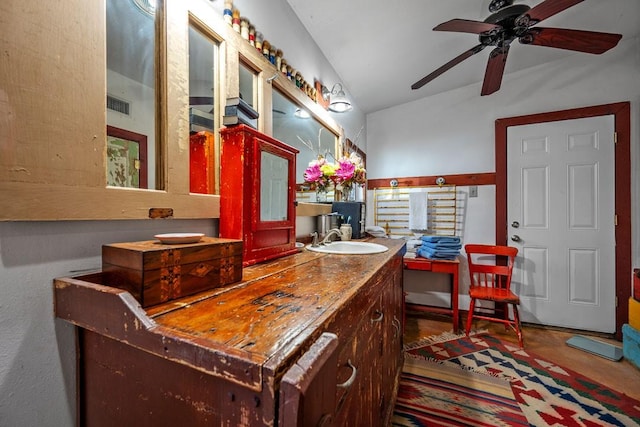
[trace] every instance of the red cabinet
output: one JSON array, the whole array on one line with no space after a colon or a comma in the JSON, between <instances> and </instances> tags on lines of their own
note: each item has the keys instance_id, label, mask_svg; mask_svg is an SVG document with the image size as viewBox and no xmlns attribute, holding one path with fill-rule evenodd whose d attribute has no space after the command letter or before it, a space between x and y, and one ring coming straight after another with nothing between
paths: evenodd
<instances>
[{"instance_id":1,"label":"red cabinet","mask_svg":"<svg viewBox=\"0 0 640 427\"><path fill-rule=\"evenodd\" d=\"M190 137L190 192L202 194L214 194L215 190L215 141L212 133L204 131L193 133Z\"/></svg>"},{"instance_id":2,"label":"red cabinet","mask_svg":"<svg viewBox=\"0 0 640 427\"><path fill-rule=\"evenodd\" d=\"M222 149L221 153L220 220L220 237L244 240L243 262L245 266L291 254L296 253L295 242L295 161L298 150L250 127L242 125L221 129Z\"/></svg>"}]
</instances>

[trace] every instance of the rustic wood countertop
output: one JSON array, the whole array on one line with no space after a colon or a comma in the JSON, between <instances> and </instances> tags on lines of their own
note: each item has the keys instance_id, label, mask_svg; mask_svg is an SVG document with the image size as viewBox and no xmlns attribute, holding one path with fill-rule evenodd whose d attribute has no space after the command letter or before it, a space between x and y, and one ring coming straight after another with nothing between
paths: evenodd
<instances>
[{"instance_id":1,"label":"rustic wood countertop","mask_svg":"<svg viewBox=\"0 0 640 427\"><path fill-rule=\"evenodd\" d=\"M313 252L303 249L298 253L269 262L243 268L243 281L144 309L126 291L98 284L97 275L55 280L55 295L56 315L77 325L128 343L139 348L216 375L237 376L237 382L255 389L261 388L263 368L267 365L277 366L285 359L296 352L312 335L322 333L318 329L327 324L338 309L366 290L366 286L390 260L397 259L398 268L402 270L402 257L405 251L404 240L374 238L367 240L389 247L387 252L364 255L337 255Z\"/></svg>"}]
</instances>

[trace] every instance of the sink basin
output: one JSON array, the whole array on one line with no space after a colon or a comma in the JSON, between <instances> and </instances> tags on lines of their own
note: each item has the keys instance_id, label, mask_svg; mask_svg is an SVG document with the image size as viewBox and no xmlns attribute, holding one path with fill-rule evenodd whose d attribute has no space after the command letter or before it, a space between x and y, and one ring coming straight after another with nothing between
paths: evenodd
<instances>
[{"instance_id":1,"label":"sink basin","mask_svg":"<svg viewBox=\"0 0 640 427\"><path fill-rule=\"evenodd\" d=\"M381 253L387 251L387 247L379 244L367 242L343 241L336 241L325 245L321 245L317 247L312 247L311 245L307 245L307 249L311 251L324 253L337 254L370 254Z\"/></svg>"}]
</instances>

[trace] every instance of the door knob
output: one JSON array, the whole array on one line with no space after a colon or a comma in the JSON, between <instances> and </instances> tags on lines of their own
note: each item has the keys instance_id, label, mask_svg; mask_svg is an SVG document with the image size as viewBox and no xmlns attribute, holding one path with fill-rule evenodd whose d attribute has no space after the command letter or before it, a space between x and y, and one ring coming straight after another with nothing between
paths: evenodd
<instances>
[{"instance_id":1,"label":"door knob","mask_svg":"<svg viewBox=\"0 0 640 427\"><path fill-rule=\"evenodd\" d=\"M520 242L521 240L521 238L517 235L513 235L511 238L512 241L516 242Z\"/></svg>"},{"instance_id":2,"label":"door knob","mask_svg":"<svg viewBox=\"0 0 640 427\"><path fill-rule=\"evenodd\" d=\"M519 224L520 225L518 221L513 221L511 225L514 228L519 228Z\"/></svg>"}]
</instances>

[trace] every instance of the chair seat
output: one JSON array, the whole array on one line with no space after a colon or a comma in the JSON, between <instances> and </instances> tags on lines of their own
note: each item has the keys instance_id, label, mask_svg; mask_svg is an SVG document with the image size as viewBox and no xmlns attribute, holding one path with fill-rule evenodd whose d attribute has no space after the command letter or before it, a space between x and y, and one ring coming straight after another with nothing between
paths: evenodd
<instances>
[{"instance_id":1,"label":"chair seat","mask_svg":"<svg viewBox=\"0 0 640 427\"><path fill-rule=\"evenodd\" d=\"M520 304L520 298L508 289L495 288L485 287L471 287L469 290L469 296L472 298L516 304Z\"/></svg>"}]
</instances>

